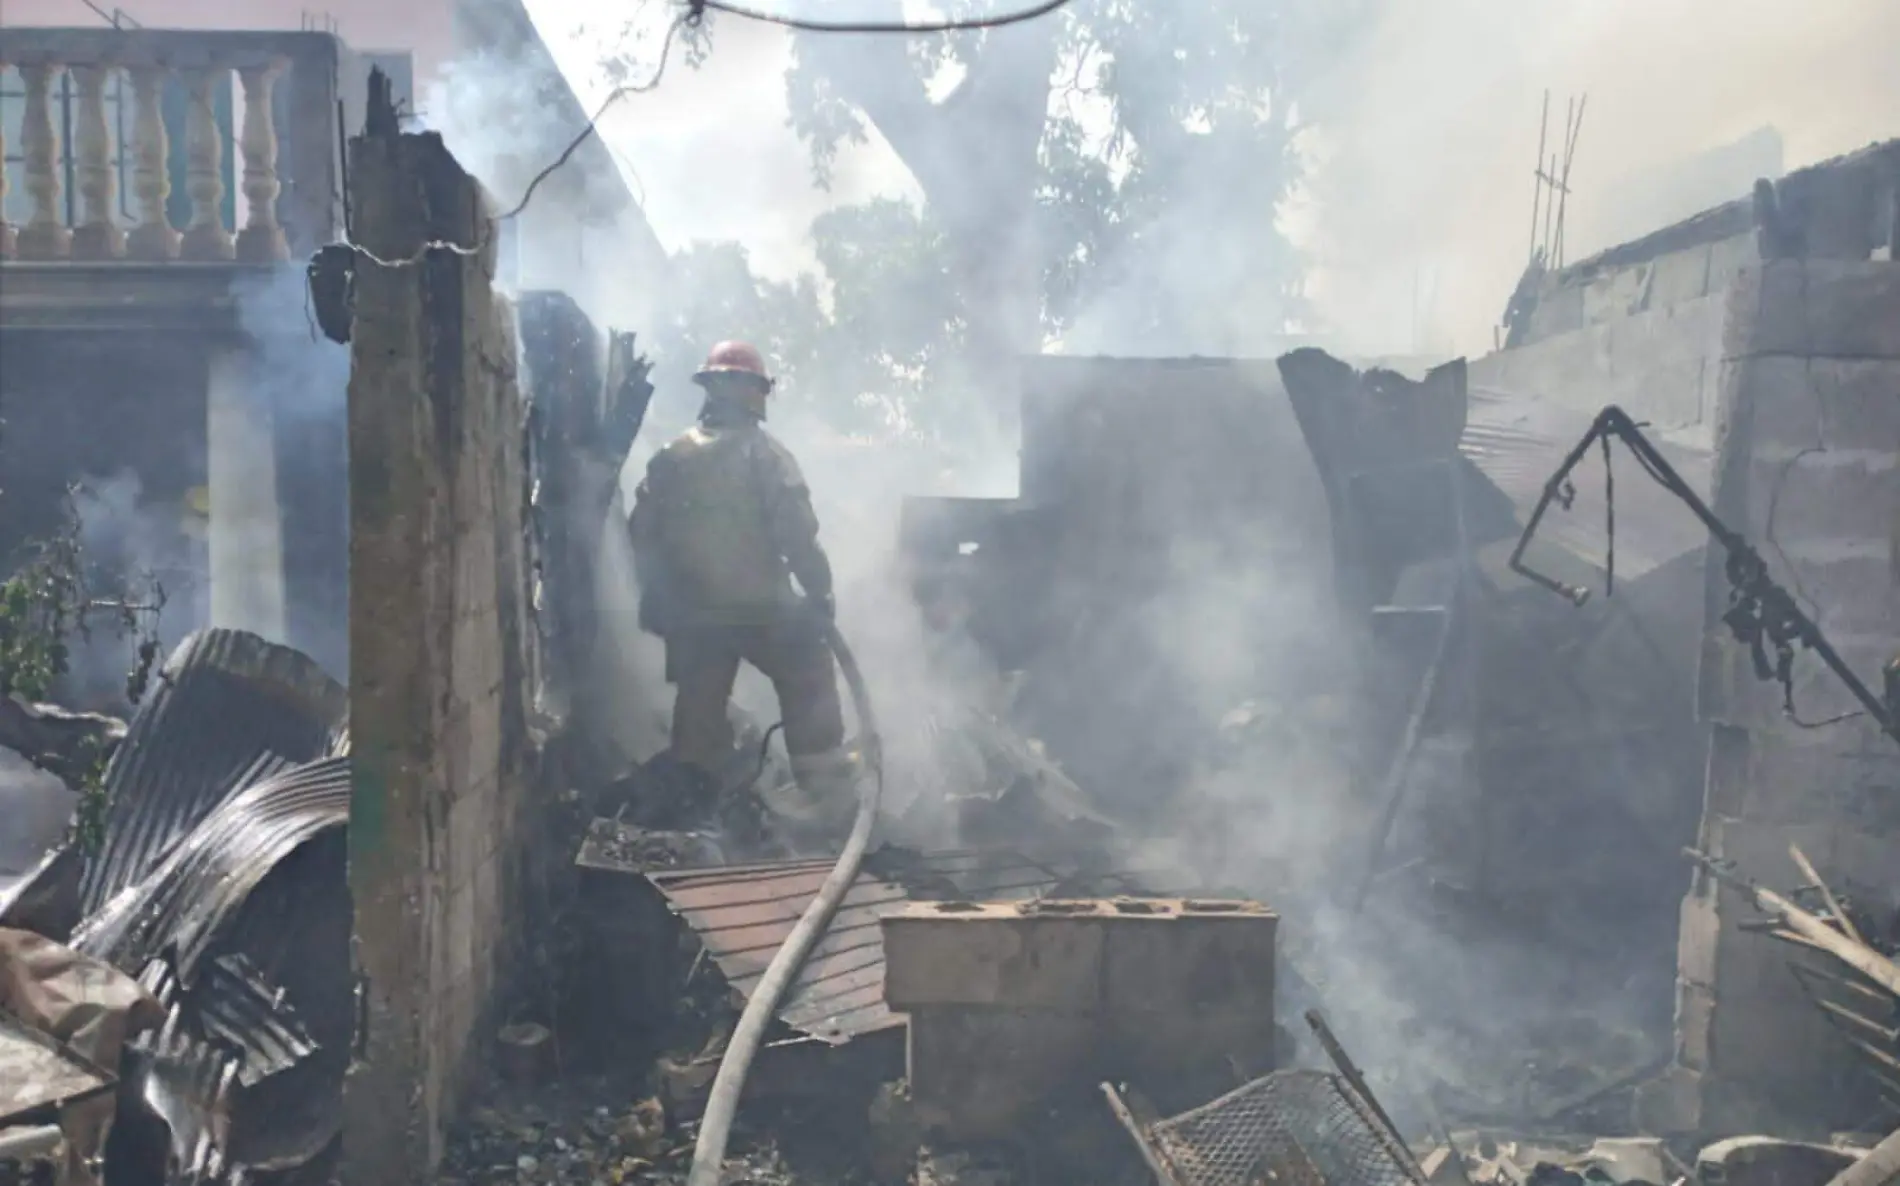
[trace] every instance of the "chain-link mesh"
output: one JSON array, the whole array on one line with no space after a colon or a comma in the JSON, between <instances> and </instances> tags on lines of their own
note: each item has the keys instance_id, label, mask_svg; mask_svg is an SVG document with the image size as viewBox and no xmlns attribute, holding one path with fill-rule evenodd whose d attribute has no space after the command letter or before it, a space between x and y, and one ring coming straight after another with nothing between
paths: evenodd
<instances>
[{"instance_id":1,"label":"chain-link mesh","mask_svg":"<svg viewBox=\"0 0 1900 1186\"><path fill-rule=\"evenodd\" d=\"M1153 1124L1146 1134L1182 1186L1419 1186L1418 1178L1407 1155L1337 1076L1318 1071L1290 1070L1272 1073L1194 1110Z\"/></svg>"}]
</instances>

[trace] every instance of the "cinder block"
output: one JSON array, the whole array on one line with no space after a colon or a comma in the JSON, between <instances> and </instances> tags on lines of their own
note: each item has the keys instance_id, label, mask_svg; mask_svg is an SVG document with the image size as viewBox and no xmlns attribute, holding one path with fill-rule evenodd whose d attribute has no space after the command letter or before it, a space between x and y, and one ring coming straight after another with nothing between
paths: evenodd
<instances>
[{"instance_id":1,"label":"cinder block","mask_svg":"<svg viewBox=\"0 0 1900 1186\"><path fill-rule=\"evenodd\" d=\"M1709 820L1721 818L1739 818L1744 816L1751 757L1751 735L1747 730L1716 724L1710 729L1704 773L1703 818L1705 828ZM1699 834L1697 843L1699 847L1707 847L1707 839Z\"/></svg>"},{"instance_id":2,"label":"cinder block","mask_svg":"<svg viewBox=\"0 0 1900 1186\"><path fill-rule=\"evenodd\" d=\"M1794 449L1766 459L1759 455L1749 463L1747 522L1761 526L1753 533L1772 561L1803 551L1837 555L1856 550L1886 567L1896 511L1900 509L1900 467L1893 465L1894 454L1877 454L1865 450L1839 451L1815 448L1811 451ZM1890 600L1887 588L1874 591L1873 600L1884 603ZM1835 541L1860 545L1856 548L1844 547ZM1881 571L1880 578L1884 586L1888 575ZM1816 601L1832 610L1835 604Z\"/></svg>"},{"instance_id":3,"label":"cinder block","mask_svg":"<svg viewBox=\"0 0 1900 1186\"><path fill-rule=\"evenodd\" d=\"M498 936L481 934L478 928L476 886L464 885L446 890L446 926L440 940L447 959L446 974L451 982L463 981L470 976L475 965L478 950L486 944L482 940L492 940Z\"/></svg>"},{"instance_id":4,"label":"cinder block","mask_svg":"<svg viewBox=\"0 0 1900 1186\"><path fill-rule=\"evenodd\" d=\"M1780 571L1788 574L1783 584L1795 591L1829 637L1882 636L1890 640L1881 648L1889 659L1900 650L1900 587L1895 584L1887 539L1826 539L1805 541L1785 539L1776 533L1781 546L1771 549ZM1882 682L1883 660L1855 673L1878 696ZM1814 718L1797 701L1797 710L1804 719ZM1846 687L1837 679L1829 679L1846 695ZM1825 666L1810 655L1816 667Z\"/></svg>"},{"instance_id":5,"label":"cinder block","mask_svg":"<svg viewBox=\"0 0 1900 1186\"><path fill-rule=\"evenodd\" d=\"M1649 288L1650 264L1644 263L1612 271L1582 286L1582 310L1585 323L1594 324L1620 321L1641 311Z\"/></svg>"},{"instance_id":6,"label":"cinder block","mask_svg":"<svg viewBox=\"0 0 1900 1186\"><path fill-rule=\"evenodd\" d=\"M1857 448L1880 452L1900 451L1900 367L1900 360L1882 358L1821 357L1809 360L1809 382L1821 406L1826 429L1826 443L1832 448Z\"/></svg>"},{"instance_id":7,"label":"cinder block","mask_svg":"<svg viewBox=\"0 0 1900 1186\"><path fill-rule=\"evenodd\" d=\"M1057 1011L927 1006L909 1015L907 1031L907 1075L917 1118L926 1130L964 1141L995 1139L1021 1129L1024 1119L1057 1085L1087 1071L1098 1031L1095 1019L1087 1014Z\"/></svg>"},{"instance_id":8,"label":"cinder block","mask_svg":"<svg viewBox=\"0 0 1900 1186\"><path fill-rule=\"evenodd\" d=\"M1112 1011L1160 1009L1272 1012L1278 916L1263 905L1244 901L1157 901L1131 900L1111 903L1115 923L1105 928L1104 1004Z\"/></svg>"},{"instance_id":9,"label":"cinder block","mask_svg":"<svg viewBox=\"0 0 1900 1186\"><path fill-rule=\"evenodd\" d=\"M1703 1077L1701 1072L1679 1066L1671 1066L1654 1079L1639 1086L1635 1094L1634 1109L1638 1128L1645 1132L1668 1136L1695 1134L1704 1131L1702 1111Z\"/></svg>"},{"instance_id":10,"label":"cinder block","mask_svg":"<svg viewBox=\"0 0 1900 1186\"><path fill-rule=\"evenodd\" d=\"M1729 451L1739 450L1751 455L1759 451L1774 456L1825 445L1823 408L1815 396L1810 360L1804 357L1788 355L1751 355L1720 359L1717 378L1732 416L1740 416L1747 432L1725 444Z\"/></svg>"},{"instance_id":11,"label":"cinder block","mask_svg":"<svg viewBox=\"0 0 1900 1186\"><path fill-rule=\"evenodd\" d=\"M1777 354L1725 360L1724 374L1732 378L1737 398L1748 408L1752 418L1750 447L1770 457L1785 456L1787 451L1818 447L1834 451L1860 451L1873 458L1900 451L1900 360Z\"/></svg>"},{"instance_id":12,"label":"cinder block","mask_svg":"<svg viewBox=\"0 0 1900 1186\"><path fill-rule=\"evenodd\" d=\"M988 904L916 903L883 918L886 1002L909 1017L912 1090L920 1111L933 1124L970 1139L1020 1122L1026 1109L1058 1082L1093 1075L1158 1078L1240 1065L1257 1074L1271 1069L1274 1050L1273 965L1277 917L1263 905L1247 902L1119 900Z\"/></svg>"},{"instance_id":13,"label":"cinder block","mask_svg":"<svg viewBox=\"0 0 1900 1186\"><path fill-rule=\"evenodd\" d=\"M1724 338L1725 357L1772 354L1870 359L1900 359L1900 264L1882 261L1807 260L1772 260L1742 271L1730 289L1729 321Z\"/></svg>"},{"instance_id":14,"label":"cinder block","mask_svg":"<svg viewBox=\"0 0 1900 1186\"><path fill-rule=\"evenodd\" d=\"M1678 952L1678 978L1683 984L1709 988L1716 984L1719 971L1718 960L1721 929L1718 905L1712 897L1693 893L1686 895L1681 907Z\"/></svg>"},{"instance_id":15,"label":"cinder block","mask_svg":"<svg viewBox=\"0 0 1900 1186\"><path fill-rule=\"evenodd\" d=\"M1109 1023L1132 1067L1222 1067L1231 1059L1255 1075L1271 1069L1274 1052L1274 971L1278 916L1258 903L1185 901L1164 903L1116 902L1117 911L1154 910L1151 915L1125 913L1105 930L1104 1003Z\"/></svg>"},{"instance_id":16,"label":"cinder block","mask_svg":"<svg viewBox=\"0 0 1900 1186\"><path fill-rule=\"evenodd\" d=\"M1788 886L1799 880L1799 873L1788 852L1791 844L1799 845L1811 860L1823 864L1832 859L1834 832L1829 821L1799 825L1769 824L1743 820L1723 820L1715 831L1716 855L1733 863L1736 874L1772 886ZM1741 907L1744 901L1736 890L1724 888L1721 907L1726 916L1731 910L1731 903ZM1745 917L1745 911L1736 911L1734 917Z\"/></svg>"},{"instance_id":17,"label":"cinder block","mask_svg":"<svg viewBox=\"0 0 1900 1186\"><path fill-rule=\"evenodd\" d=\"M1745 269L1758 265L1760 257L1755 233L1751 231L1709 245L1709 268L1706 295L1720 298Z\"/></svg>"},{"instance_id":18,"label":"cinder block","mask_svg":"<svg viewBox=\"0 0 1900 1186\"><path fill-rule=\"evenodd\" d=\"M1881 834L1853 826L1842 826L1836 832L1833 861L1818 870L1838 893L1874 895L1878 901L1900 892L1900 838L1891 831ZM1893 769L1899 762L1880 761L1881 789L1889 796L1900 795L1900 777Z\"/></svg>"},{"instance_id":19,"label":"cinder block","mask_svg":"<svg viewBox=\"0 0 1900 1186\"><path fill-rule=\"evenodd\" d=\"M1106 904L1098 902L1040 903L1038 912L1030 912L1028 903L916 902L881 919L886 961L884 993L886 1003L897 1012L944 1005L1094 1010L1100 1002Z\"/></svg>"},{"instance_id":20,"label":"cinder block","mask_svg":"<svg viewBox=\"0 0 1900 1186\"><path fill-rule=\"evenodd\" d=\"M1676 988L1676 1002L1674 1016L1676 1046L1675 1051L1676 1064L1696 1071L1707 1071L1710 1065L1710 1048L1716 1002L1714 991L1707 986L1688 983L1679 979Z\"/></svg>"},{"instance_id":21,"label":"cinder block","mask_svg":"<svg viewBox=\"0 0 1900 1186\"><path fill-rule=\"evenodd\" d=\"M1743 780L1742 809L1731 814L1757 822L1775 824L1823 823L1834 819L1840 809L1843 776L1857 760L1845 750L1832 730L1805 731L1751 734L1750 763Z\"/></svg>"},{"instance_id":22,"label":"cinder block","mask_svg":"<svg viewBox=\"0 0 1900 1186\"><path fill-rule=\"evenodd\" d=\"M1673 252L1659 257L1652 262L1646 307L1651 310L1665 308L1705 297L1708 292L1711 248L1705 245Z\"/></svg>"},{"instance_id":23,"label":"cinder block","mask_svg":"<svg viewBox=\"0 0 1900 1186\"><path fill-rule=\"evenodd\" d=\"M1795 734L1809 731L1784 717L1782 688L1777 683L1758 679L1747 651L1714 622L1704 640L1699 672L1698 711L1703 720L1770 733ZM1818 722L1860 712L1862 707L1836 675L1813 653L1798 651L1793 670L1794 702L1801 721ZM1895 657L1898 648L1892 636L1874 637L1829 629L1829 639L1847 666L1878 696L1881 670ZM1867 748L1880 734L1867 717L1853 716L1825 726L1831 741L1845 748Z\"/></svg>"},{"instance_id":24,"label":"cinder block","mask_svg":"<svg viewBox=\"0 0 1900 1186\"><path fill-rule=\"evenodd\" d=\"M1539 342L1582 329L1585 323L1583 290L1579 287L1572 286L1542 293L1531 316L1528 337L1529 342Z\"/></svg>"}]
</instances>

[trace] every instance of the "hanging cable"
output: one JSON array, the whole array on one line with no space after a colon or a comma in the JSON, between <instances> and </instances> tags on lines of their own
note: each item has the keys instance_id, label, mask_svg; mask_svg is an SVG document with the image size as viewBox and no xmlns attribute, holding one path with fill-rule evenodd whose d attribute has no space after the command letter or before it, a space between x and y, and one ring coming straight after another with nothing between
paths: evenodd
<instances>
[{"instance_id":1,"label":"hanging cable","mask_svg":"<svg viewBox=\"0 0 1900 1186\"><path fill-rule=\"evenodd\" d=\"M1687 506L1725 554L1724 572L1730 587L1729 605L1721 620L1738 642L1748 650L1757 678L1780 686L1784 717L1802 728L1817 728L1866 715L1895 741L1900 741L1900 659L1883 672L1885 698L1875 693L1850 667L1788 592L1773 580L1761 554L1716 515L1620 407L1606 407L1548 480L1508 561L1510 570L1582 606L1591 593L1587 588L1567 584L1530 567L1523 557L1551 506L1568 507L1571 474L1593 445L1602 443L1607 466L1610 437L1620 439L1646 473ZM1794 710L1793 669L1797 647L1813 652L1843 683L1862 709L1815 721L1802 720ZM1613 497L1613 485L1606 485L1606 495Z\"/></svg>"},{"instance_id":2,"label":"hanging cable","mask_svg":"<svg viewBox=\"0 0 1900 1186\"><path fill-rule=\"evenodd\" d=\"M1027 8L987 18L952 18L920 22L836 21L807 19L748 7L721 0L686 0L688 23L698 24L708 10L800 31L834 33L925 34L992 29L1036 19L1065 7L1071 0L1047 0Z\"/></svg>"}]
</instances>

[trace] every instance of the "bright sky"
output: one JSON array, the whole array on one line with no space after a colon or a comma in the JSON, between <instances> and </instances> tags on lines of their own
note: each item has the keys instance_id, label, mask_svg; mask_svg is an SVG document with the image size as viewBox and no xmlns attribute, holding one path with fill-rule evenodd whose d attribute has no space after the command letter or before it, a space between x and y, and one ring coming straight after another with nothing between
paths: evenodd
<instances>
[{"instance_id":1,"label":"bright sky","mask_svg":"<svg viewBox=\"0 0 1900 1186\"><path fill-rule=\"evenodd\" d=\"M727 18L716 23L713 52L698 69L687 67L677 49L658 90L624 99L601 121L601 133L643 201L653 228L670 250L697 240L737 240L749 247L756 270L779 278L816 266L804 237L813 218L833 204L860 201L875 195L915 195L908 173L880 139L841 154L830 195L812 186L808 151L788 126L784 79L790 56L789 35L775 26ZM560 66L591 113L612 89L599 66L602 29L587 27L600 8L591 0L527 0L527 6ZM635 79L645 78L657 60L665 9L648 1L631 56Z\"/></svg>"}]
</instances>

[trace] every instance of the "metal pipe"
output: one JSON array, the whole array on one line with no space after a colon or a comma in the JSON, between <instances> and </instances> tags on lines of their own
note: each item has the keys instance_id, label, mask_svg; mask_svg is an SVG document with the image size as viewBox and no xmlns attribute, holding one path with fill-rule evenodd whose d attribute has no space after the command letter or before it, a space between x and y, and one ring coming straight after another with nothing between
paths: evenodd
<instances>
[{"instance_id":1,"label":"metal pipe","mask_svg":"<svg viewBox=\"0 0 1900 1186\"><path fill-rule=\"evenodd\" d=\"M1788 592L1769 578L1766 562L1745 538L1722 521L1643 433L1640 427L1620 406L1605 407L1546 484L1508 561L1511 570L1543 587L1563 595L1581 607L1590 591L1580 586L1570 586L1528 566L1524 555L1552 503L1567 507L1569 477L1593 445L1612 436L1620 439L1651 478L1683 503L1726 554L1725 572L1733 590L1757 602L1758 631L1780 646L1798 644L1812 650L1843 684L1865 712L1888 737L1900 742L1900 720L1846 662ZM1758 675L1764 679L1776 678L1757 643L1753 646Z\"/></svg>"},{"instance_id":2,"label":"metal pipe","mask_svg":"<svg viewBox=\"0 0 1900 1186\"><path fill-rule=\"evenodd\" d=\"M881 742L862 673L851 650L834 624L827 623L827 638L858 713L870 777L861 793L857 815L840 857L813 900L771 960L741 1014L715 1076L700 1125L687 1186L719 1186L730 1130L750 1067L784 994L834 917L840 903L857 878L872 834L883 787Z\"/></svg>"}]
</instances>

